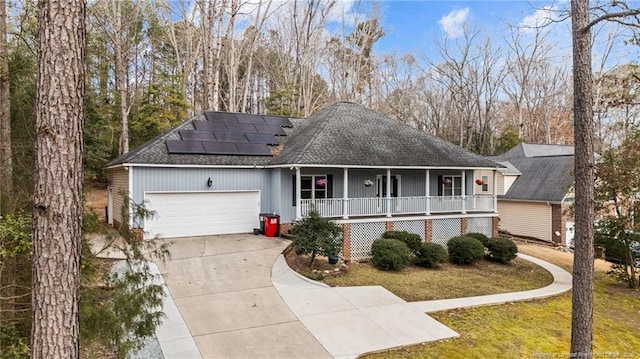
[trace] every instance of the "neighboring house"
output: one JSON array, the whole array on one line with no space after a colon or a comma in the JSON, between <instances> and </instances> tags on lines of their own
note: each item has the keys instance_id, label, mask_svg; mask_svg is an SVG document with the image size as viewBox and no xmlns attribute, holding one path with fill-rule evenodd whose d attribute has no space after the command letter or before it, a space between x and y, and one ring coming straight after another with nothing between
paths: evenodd
<instances>
[{"instance_id":1,"label":"neighboring house","mask_svg":"<svg viewBox=\"0 0 640 359\"><path fill-rule=\"evenodd\" d=\"M567 215L567 208L573 204L574 162L574 146L521 143L502 155L488 157L506 167L500 170L497 182L498 192L498 210L500 214L500 228L506 230L515 235L530 237L565 245L572 239L573 234L571 217Z\"/></svg>"},{"instance_id":2,"label":"neighboring house","mask_svg":"<svg viewBox=\"0 0 640 359\"><path fill-rule=\"evenodd\" d=\"M257 115L210 112L195 116L167 133L114 160L107 165L109 181L108 222L118 225L123 218L119 210L126 194L136 203L144 203L158 215L150 220L132 219L130 225L144 229L148 236L178 237L250 232L259 225L259 212L280 214L281 231L286 232L314 206L325 217L332 218L344 228L343 258L352 259L370 256L371 243L386 230L406 230L420 235L424 240L442 243L454 236L469 232L481 232L490 236L497 234L496 175L501 165L356 104L338 102L304 120Z\"/></svg>"}]
</instances>

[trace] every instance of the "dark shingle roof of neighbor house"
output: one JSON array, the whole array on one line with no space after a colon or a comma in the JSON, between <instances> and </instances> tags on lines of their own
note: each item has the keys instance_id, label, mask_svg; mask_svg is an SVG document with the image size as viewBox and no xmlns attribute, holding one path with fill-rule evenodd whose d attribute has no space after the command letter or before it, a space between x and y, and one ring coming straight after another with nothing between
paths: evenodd
<instances>
[{"instance_id":1,"label":"dark shingle roof of neighbor house","mask_svg":"<svg viewBox=\"0 0 640 359\"><path fill-rule=\"evenodd\" d=\"M536 201L561 202L574 184L574 146L537 144L531 144L521 143L502 155L489 157L493 161L502 162L507 161L514 166L521 174L502 198L507 199Z\"/></svg>"},{"instance_id":2,"label":"dark shingle roof of neighbor house","mask_svg":"<svg viewBox=\"0 0 640 359\"><path fill-rule=\"evenodd\" d=\"M223 165L250 166L307 164L312 165L374 166L467 167L475 167L494 168L502 166L486 158L463 149L446 141L437 138L357 104L344 102L338 102L318 112L307 119L290 119L294 129L286 129L289 136L283 137L283 148L278 156L257 156L182 154L169 154L165 141L180 139L179 130L194 130L194 121L206 121L205 116L201 114L190 119L166 133L153 139L132 151L108 163L107 167L126 163L137 164Z\"/></svg>"}]
</instances>

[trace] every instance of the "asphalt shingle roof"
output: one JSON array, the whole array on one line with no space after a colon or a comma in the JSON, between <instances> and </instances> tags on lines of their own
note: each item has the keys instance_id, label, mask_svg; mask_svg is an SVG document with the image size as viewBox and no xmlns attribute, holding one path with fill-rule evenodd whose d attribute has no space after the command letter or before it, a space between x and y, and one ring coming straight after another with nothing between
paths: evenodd
<instances>
[{"instance_id":1,"label":"asphalt shingle roof","mask_svg":"<svg viewBox=\"0 0 640 359\"><path fill-rule=\"evenodd\" d=\"M389 118L384 115L357 104L346 102L338 102L304 120L293 132L285 144L281 154L272 160L272 164L284 164L382 166L466 167L499 167L496 163L438 138Z\"/></svg>"},{"instance_id":2,"label":"asphalt shingle roof","mask_svg":"<svg viewBox=\"0 0 640 359\"><path fill-rule=\"evenodd\" d=\"M489 158L499 162L507 161L517 168L521 174L502 198L506 199L557 202L561 202L574 183L574 157L573 146L527 144L521 143L504 154Z\"/></svg>"},{"instance_id":3,"label":"asphalt shingle roof","mask_svg":"<svg viewBox=\"0 0 640 359\"><path fill-rule=\"evenodd\" d=\"M177 127L108 163L106 167L127 163L136 164L225 165L249 166L278 165L294 165L378 166L401 167L438 167L495 168L501 166L491 160L389 118L382 114L353 103L338 102L304 120L289 118L294 127L285 129L288 134L283 140L283 147L277 156L249 156L182 154L171 154L167 152L166 140L179 140L179 130L195 130L194 121L207 121L203 113L186 121Z\"/></svg>"}]
</instances>

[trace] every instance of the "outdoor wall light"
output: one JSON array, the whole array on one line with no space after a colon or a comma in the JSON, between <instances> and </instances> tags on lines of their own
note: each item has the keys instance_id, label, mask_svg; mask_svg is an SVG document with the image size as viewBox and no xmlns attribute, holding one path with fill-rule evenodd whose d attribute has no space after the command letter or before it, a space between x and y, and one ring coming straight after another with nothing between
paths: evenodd
<instances>
[{"instance_id":1,"label":"outdoor wall light","mask_svg":"<svg viewBox=\"0 0 640 359\"><path fill-rule=\"evenodd\" d=\"M211 178L209 177L207 181L207 186L210 187L211 187L213 182Z\"/></svg>"}]
</instances>

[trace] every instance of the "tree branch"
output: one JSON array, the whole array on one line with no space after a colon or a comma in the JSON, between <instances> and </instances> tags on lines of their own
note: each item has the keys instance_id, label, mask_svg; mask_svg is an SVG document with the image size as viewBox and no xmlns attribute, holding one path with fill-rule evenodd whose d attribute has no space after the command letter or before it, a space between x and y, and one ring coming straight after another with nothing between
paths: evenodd
<instances>
[{"instance_id":1,"label":"tree branch","mask_svg":"<svg viewBox=\"0 0 640 359\"><path fill-rule=\"evenodd\" d=\"M607 13L594 19L579 31L584 32L591 30L590 29L594 26L599 23L603 21L612 21L621 22L618 20L614 20L617 19L640 15L640 9L634 9L625 11L613 13ZM640 23L632 24L628 23L624 23L625 25L632 26L640 27Z\"/></svg>"}]
</instances>

